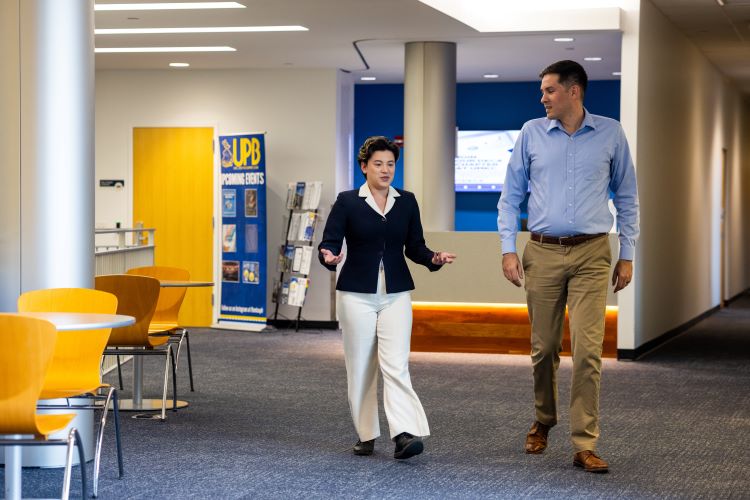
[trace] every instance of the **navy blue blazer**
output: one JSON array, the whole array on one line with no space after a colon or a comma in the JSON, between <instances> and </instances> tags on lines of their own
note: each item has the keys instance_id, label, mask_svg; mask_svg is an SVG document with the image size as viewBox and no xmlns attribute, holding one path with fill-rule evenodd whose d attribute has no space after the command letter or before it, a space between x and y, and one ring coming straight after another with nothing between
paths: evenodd
<instances>
[{"instance_id":1,"label":"navy blue blazer","mask_svg":"<svg viewBox=\"0 0 750 500\"><path fill-rule=\"evenodd\" d=\"M414 284L403 254L416 263L426 266L432 272L442 267L431 262L434 254L425 244L418 205L413 193L397 189L400 196L394 197L395 203L385 217L375 211L359 194L359 190L340 192L326 223L319 249L325 248L337 256L341 251L343 239L347 241L347 255L336 286L336 290L364 293L376 293L380 261L383 261L387 294L414 290ZM326 264L319 250L319 257L322 265L332 271L336 271L336 266Z\"/></svg>"}]
</instances>

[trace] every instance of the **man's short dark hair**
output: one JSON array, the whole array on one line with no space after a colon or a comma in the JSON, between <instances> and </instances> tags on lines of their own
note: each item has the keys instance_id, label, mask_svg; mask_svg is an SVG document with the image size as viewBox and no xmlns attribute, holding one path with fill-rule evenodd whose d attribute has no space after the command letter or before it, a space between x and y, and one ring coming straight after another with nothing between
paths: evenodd
<instances>
[{"instance_id":1,"label":"man's short dark hair","mask_svg":"<svg viewBox=\"0 0 750 500\"><path fill-rule=\"evenodd\" d=\"M577 84L582 90L584 96L587 88L588 79L587 75L583 67L577 62L569 60L563 60L551 64L542 71L539 76L541 78L548 74L555 74L559 75L559 83L569 88L573 84Z\"/></svg>"}]
</instances>

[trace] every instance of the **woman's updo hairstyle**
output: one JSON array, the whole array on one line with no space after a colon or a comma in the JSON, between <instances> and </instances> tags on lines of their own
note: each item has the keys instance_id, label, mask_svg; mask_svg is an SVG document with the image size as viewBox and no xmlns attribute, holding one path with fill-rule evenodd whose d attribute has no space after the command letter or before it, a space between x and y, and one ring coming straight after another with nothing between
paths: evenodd
<instances>
[{"instance_id":1,"label":"woman's updo hairstyle","mask_svg":"<svg viewBox=\"0 0 750 500\"><path fill-rule=\"evenodd\" d=\"M390 139L384 136L373 136L366 139L359 150L357 159L360 164L365 163L365 165L376 151L391 151L393 154L396 162L399 158L400 151L398 146Z\"/></svg>"}]
</instances>

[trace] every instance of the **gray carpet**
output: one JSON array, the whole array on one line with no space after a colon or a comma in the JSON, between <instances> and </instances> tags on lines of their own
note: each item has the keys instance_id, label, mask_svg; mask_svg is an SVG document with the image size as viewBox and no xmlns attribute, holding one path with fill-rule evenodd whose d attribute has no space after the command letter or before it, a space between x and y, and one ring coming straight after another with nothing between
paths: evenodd
<instances>
[{"instance_id":1,"label":"gray carpet","mask_svg":"<svg viewBox=\"0 0 750 500\"><path fill-rule=\"evenodd\" d=\"M394 461L384 418L374 457L355 457L349 451L356 438L349 418L340 334L328 331L280 331L258 334L196 329L192 336L197 392L186 393L186 365L179 367L180 395L191 402L190 408L169 414L166 422L123 419L126 478L117 480L112 433L108 432L100 490L100 498L730 498L750 498L750 452L747 447L750 428L750 296L746 296L636 362L605 361L602 383L602 436L598 450L612 465L609 475L588 474L572 466L572 451L567 435L570 362L564 359L561 368L561 423L551 431L551 447L541 456L523 454L523 438L533 419L530 366L527 356L412 353L412 380L427 412L432 432L423 455L404 462ZM59 470L24 469L24 496L47 497L58 495L62 474ZM150 378L145 395L158 395L159 360L146 358L146 371ZM131 368L126 365L126 395ZM74 481L73 494L81 494Z\"/></svg>"}]
</instances>

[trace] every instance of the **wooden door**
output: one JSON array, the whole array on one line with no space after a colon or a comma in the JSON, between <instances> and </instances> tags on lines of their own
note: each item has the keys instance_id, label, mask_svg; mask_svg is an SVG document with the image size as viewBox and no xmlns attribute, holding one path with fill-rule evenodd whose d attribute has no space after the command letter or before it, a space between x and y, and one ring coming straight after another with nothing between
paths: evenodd
<instances>
[{"instance_id":1,"label":"wooden door","mask_svg":"<svg viewBox=\"0 0 750 500\"><path fill-rule=\"evenodd\" d=\"M155 227L155 264L189 269L192 280L213 281L213 128L133 128L133 225L141 221L145 227ZM209 326L212 321L212 288L190 288L180 311L180 324L187 326Z\"/></svg>"}]
</instances>

